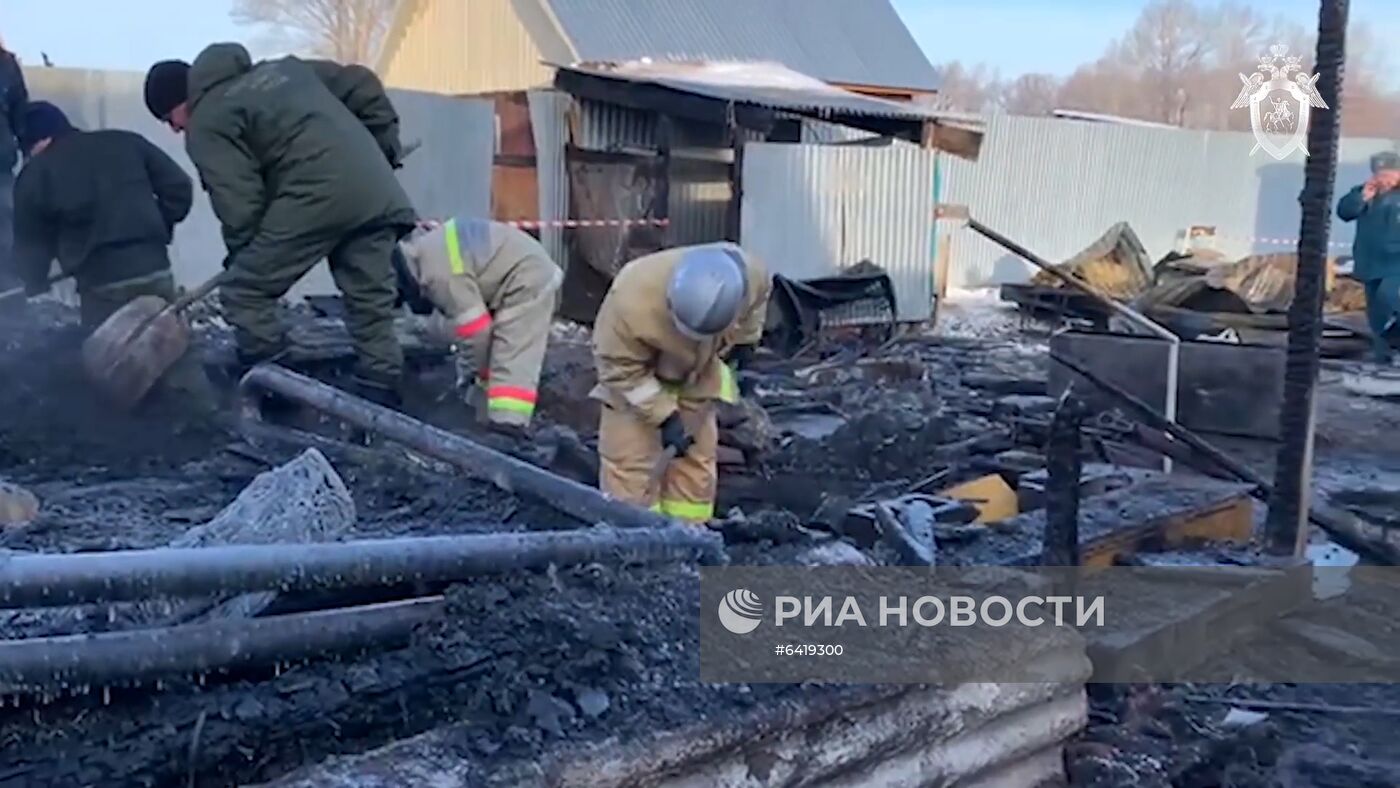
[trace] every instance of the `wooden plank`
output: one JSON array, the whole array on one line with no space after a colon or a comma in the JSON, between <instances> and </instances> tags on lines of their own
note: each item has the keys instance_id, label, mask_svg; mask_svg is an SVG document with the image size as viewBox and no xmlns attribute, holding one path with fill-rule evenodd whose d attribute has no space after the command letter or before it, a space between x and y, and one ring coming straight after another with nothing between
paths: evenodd
<instances>
[{"instance_id":1,"label":"wooden plank","mask_svg":"<svg viewBox=\"0 0 1400 788\"><path fill-rule=\"evenodd\" d=\"M1240 541L1248 536L1247 522L1252 526L1250 486L1210 479L1174 477L1156 474L1127 487L1082 500L1080 510L1080 550L1085 566L1108 566L1118 555L1131 555L1146 546L1187 544L1202 535L1213 541ZM952 545L941 554L941 563L948 565L972 565L1035 566L1041 563L1046 513L1039 509L987 527L983 537L964 544Z\"/></svg>"},{"instance_id":2,"label":"wooden plank","mask_svg":"<svg viewBox=\"0 0 1400 788\"><path fill-rule=\"evenodd\" d=\"M499 221L527 220L536 218L539 212L537 172L534 167L525 168L497 165L493 168L492 191L492 217Z\"/></svg>"},{"instance_id":3,"label":"wooden plank","mask_svg":"<svg viewBox=\"0 0 1400 788\"><path fill-rule=\"evenodd\" d=\"M1083 555L1083 565L1093 567L1112 567L1118 557L1131 555L1145 548L1158 549L1180 547L1202 542L1217 542L1240 543L1248 541L1253 529L1253 501L1247 495L1214 507L1177 513L1160 521L1133 528L1096 540Z\"/></svg>"}]
</instances>

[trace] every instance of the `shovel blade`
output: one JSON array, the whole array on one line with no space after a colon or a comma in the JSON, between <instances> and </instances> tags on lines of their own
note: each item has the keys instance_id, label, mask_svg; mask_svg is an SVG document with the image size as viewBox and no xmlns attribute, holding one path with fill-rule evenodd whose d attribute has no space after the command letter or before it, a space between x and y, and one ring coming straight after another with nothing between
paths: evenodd
<instances>
[{"instance_id":1,"label":"shovel blade","mask_svg":"<svg viewBox=\"0 0 1400 788\"><path fill-rule=\"evenodd\" d=\"M115 405L124 410L132 409L150 390L160 378L189 348L189 330L183 319L174 311L166 311L167 301L156 296L141 296L122 307L104 322L84 343L83 358L86 373L96 388Z\"/></svg>"}]
</instances>

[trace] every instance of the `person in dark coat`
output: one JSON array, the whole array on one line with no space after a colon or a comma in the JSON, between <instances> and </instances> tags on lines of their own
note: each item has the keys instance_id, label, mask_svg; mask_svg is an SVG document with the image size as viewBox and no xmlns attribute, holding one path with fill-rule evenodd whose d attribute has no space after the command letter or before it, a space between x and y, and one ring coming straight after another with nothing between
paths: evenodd
<instances>
[{"instance_id":1,"label":"person in dark coat","mask_svg":"<svg viewBox=\"0 0 1400 788\"><path fill-rule=\"evenodd\" d=\"M0 44L0 291L5 290L16 278L12 256L13 232L13 171L18 159L19 147L18 139L23 130L23 113L28 100L28 93L21 68L16 58Z\"/></svg>"},{"instance_id":2,"label":"person in dark coat","mask_svg":"<svg viewBox=\"0 0 1400 788\"><path fill-rule=\"evenodd\" d=\"M193 202L193 181L173 159L140 134L122 130L78 131L59 108L49 102L31 102L26 109L21 143L27 159L15 186L15 255L17 272L29 296L48 292L53 261L76 282L83 325L91 332L134 298L150 295L173 301L176 292L168 251L175 226L186 218ZM207 396L207 381L191 356L168 374L167 382L182 392Z\"/></svg>"},{"instance_id":3,"label":"person in dark coat","mask_svg":"<svg viewBox=\"0 0 1400 788\"><path fill-rule=\"evenodd\" d=\"M277 301L321 259L328 259L331 274L346 300L348 326L359 358L354 382L357 393L380 404L397 405L403 357L393 326L398 289L391 258L397 241L414 227L417 216L393 172L402 161L398 117L379 79L367 68L287 57L255 64L241 44L215 44L205 49L190 66L180 61L158 62L147 75L146 100L152 114L186 136L186 146L222 224L231 280L221 288L225 315L235 327L241 362L248 365L281 357L288 344L276 311Z\"/></svg>"},{"instance_id":4,"label":"person in dark coat","mask_svg":"<svg viewBox=\"0 0 1400 788\"><path fill-rule=\"evenodd\" d=\"M1400 154L1382 151L1371 158L1372 179L1354 188L1340 199L1337 208L1339 219L1357 224L1353 249L1354 277L1364 283L1369 327L1371 331L1373 361L1389 363L1392 357L1392 339L1400 335L1397 324L1400 319Z\"/></svg>"}]
</instances>

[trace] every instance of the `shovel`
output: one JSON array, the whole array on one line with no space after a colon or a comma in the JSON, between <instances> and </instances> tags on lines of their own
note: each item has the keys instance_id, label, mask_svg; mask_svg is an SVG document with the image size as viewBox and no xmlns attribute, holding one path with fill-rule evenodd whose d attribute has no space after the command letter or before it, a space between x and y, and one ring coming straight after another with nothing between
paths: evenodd
<instances>
[{"instance_id":1,"label":"shovel","mask_svg":"<svg viewBox=\"0 0 1400 788\"><path fill-rule=\"evenodd\" d=\"M88 377L117 407L127 411L135 406L170 367L183 356L189 346L189 327L181 317L181 312L223 284L227 274L222 272L169 304L161 297L148 295L136 298L112 314L83 344L83 364Z\"/></svg>"}]
</instances>

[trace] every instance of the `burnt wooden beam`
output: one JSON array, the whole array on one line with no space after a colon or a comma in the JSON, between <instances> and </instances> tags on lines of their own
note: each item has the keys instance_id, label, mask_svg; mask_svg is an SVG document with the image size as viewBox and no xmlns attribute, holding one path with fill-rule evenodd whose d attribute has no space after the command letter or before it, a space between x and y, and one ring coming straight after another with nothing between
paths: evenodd
<instances>
[{"instance_id":1,"label":"burnt wooden beam","mask_svg":"<svg viewBox=\"0 0 1400 788\"><path fill-rule=\"evenodd\" d=\"M565 149L567 160L572 163L603 164L637 164L647 166L653 166L658 157L655 153L645 153L625 151L606 151L580 148L570 144Z\"/></svg>"},{"instance_id":2,"label":"burnt wooden beam","mask_svg":"<svg viewBox=\"0 0 1400 788\"><path fill-rule=\"evenodd\" d=\"M661 114L657 120L657 139L658 155L654 163L653 178L657 186L653 212L654 219L670 220L670 195L672 151L675 136L674 121L670 115Z\"/></svg>"},{"instance_id":3,"label":"burnt wooden beam","mask_svg":"<svg viewBox=\"0 0 1400 788\"><path fill-rule=\"evenodd\" d=\"M1079 509L1082 472L1082 458L1079 451L1082 425L1086 410L1082 402L1068 391L1061 399L1050 425L1047 447L1046 517L1042 560L1050 567L1073 567L1080 565L1079 532Z\"/></svg>"},{"instance_id":4,"label":"burnt wooden beam","mask_svg":"<svg viewBox=\"0 0 1400 788\"><path fill-rule=\"evenodd\" d=\"M806 116L888 137L902 139L923 146L925 139L925 120L873 115L864 115L844 113L830 114L815 112L802 112L798 110L790 110Z\"/></svg>"},{"instance_id":5,"label":"burnt wooden beam","mask_svg":"<svg viewBox=\"0 0 1400 788\"><path fill-rule=\"evenodd\" d=\"M742 207L744 192L744 181L743 177L744 161L744 140L741 135L735 133L732 138L733 160L731 179L731 195L726 224L726 239L734 243L740 243L742 232Z\"/></svg>"}]
</instances>

